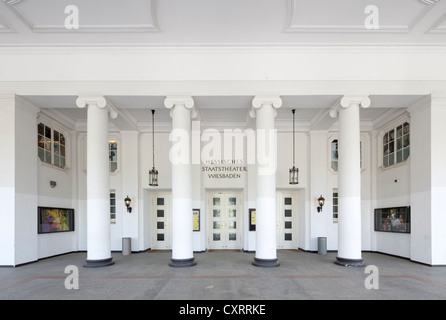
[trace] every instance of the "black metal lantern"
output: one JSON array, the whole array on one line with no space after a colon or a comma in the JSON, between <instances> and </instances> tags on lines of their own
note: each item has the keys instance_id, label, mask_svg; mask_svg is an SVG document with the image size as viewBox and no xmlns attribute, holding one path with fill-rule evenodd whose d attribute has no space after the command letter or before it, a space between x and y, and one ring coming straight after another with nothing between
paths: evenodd
<instances>
[{"instance_id":1,"label":"black metal lantern","mask_svg":"<svg viewBox=\"0 0 446 320\"><path fill-rule=\"evenodd\" d=\"M158 186L158 170L154 169L156 168L154 166L149 172L149 185L152 186Z\"/></svg>"},{"instance_id":2,"label":"black metal lantern","mask_svg":"<svg viewBox=\"0 0 446 320\"><path fill-rule=\"evenodd\" d=\"M155 160L154 162L155 157L154 142L155 141L154 134L154 118L155 110L151 109L152 115L152 143L153 153L152 151L153 157L153 166L151 170L149 172L149 185L152 186L158 186L158 170L155 169Z\"/></svg>"},{"instance_id":3,"label":"black metal lantern","mask_svg":"<svg viewBox=\"0 0 446 320\"><path fill-rule=\"evenodd\" d=\"M299 169L295 167L295 109L292 110L293 118L293 167L289 169L289 184L290 184L294 185L299 183L298 181L298 177Z\"/></svg>"},{"instance_id":4,"label":"black metal lantern","mask_svg":"<svg viewBox=\"0 0 446 320\"><path fill-rule=\"evenodd\" d=\"M324 206L325 200L322 196L322 194L318 199L318 205L317 209L318 213L322 211L322 207Z\"/></svg>"},{"instance_id":5,"label":"black metal lantern","mask_svg":"<svg viewBox=\"0 0 446 320\"><path fill-rule=\"evenodd\" d=\"M298 184L298 177L299 169L294 166L293 167L289 169L289 183L292 184Z\"/></svg>"},{"instance_id":6,"label":"black metal lantern","mask_svg":"<svg viewBox=\"0 0 446 320\"><path fill-rule=\"evenodd\" d=\"M132 207L130 206L131 204L131 200L128 195L124 200L125 205L127 208L127 212L131 213L132 211Z\"/></svg>"}]
</instances>

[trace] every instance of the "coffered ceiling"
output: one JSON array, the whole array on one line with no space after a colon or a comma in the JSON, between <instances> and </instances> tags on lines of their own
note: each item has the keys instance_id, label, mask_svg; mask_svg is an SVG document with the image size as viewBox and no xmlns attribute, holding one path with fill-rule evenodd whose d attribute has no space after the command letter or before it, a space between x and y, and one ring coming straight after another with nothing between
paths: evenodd
<instances>
[{"instance_id":1,"label":"coffered ceiling","mask_svg":"<svg viewBox=\"0 0 446 320\"><path fill-rule=\"evenodd\" d=\"M1 0L0 5L0 46L98 46L111 45L115 46L204 45L282 45L315 44L428 44L433 45L446 44L446 1L422 0L374 0L372 8L370 0L320 0L316 1L294 0L134 0L127 1L118 0ZM76 7L79 19L79 29L66 28L66 21L70 22L73 13L72 6ZM367 23L374 23L375 28L366 27Z\"/></svg>"}]
</instances>

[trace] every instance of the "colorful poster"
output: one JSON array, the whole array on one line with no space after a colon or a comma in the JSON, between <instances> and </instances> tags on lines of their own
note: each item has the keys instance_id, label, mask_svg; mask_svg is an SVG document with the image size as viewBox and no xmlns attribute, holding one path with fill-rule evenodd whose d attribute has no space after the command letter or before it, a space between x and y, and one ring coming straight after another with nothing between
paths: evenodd
<instances>
[{"instance_id":1,"label":"colorful poster","mask_svg":"<svg viewBox=\"0 0 446 320\"><path fill-rule=\"evenodd\" d=\"M193 209L193 231L200 231L200 209Z\"/></svg>"},{"instance_id":2,"label":"colorful poster","mask_svg":"<svg viewBox=\"0 0 446 320\"><path fill-rule=\"evenodd\" d=\"M39 207L38 210L38 234L48 233L74 231L74 210L72 209L55 208Z\"/></svg>"}]
</instances>

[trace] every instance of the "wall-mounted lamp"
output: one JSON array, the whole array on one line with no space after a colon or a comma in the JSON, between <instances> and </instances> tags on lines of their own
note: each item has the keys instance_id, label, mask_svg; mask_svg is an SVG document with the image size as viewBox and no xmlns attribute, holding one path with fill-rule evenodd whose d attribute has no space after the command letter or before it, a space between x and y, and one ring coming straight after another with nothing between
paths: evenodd
<instances>
[{"instance_id":1,"label":"wall-mounted lamp","mask_svg":"<svg viewBox=\"0 0 446 320\"><path fill-rule=\"evenodd\" d=\"M55 181L50 181L49 183L51 188L55 188L57 186L57 182Z\"/></svg>"},{"instance_id":2,"label":"wall-mounted lamp","mask_svg":"<svg viewBox=\"0 0 446 320\"><path fill-rule=\"evenodd\" d=\"M322 196L322 194L318 199L318 205L317 210L319 214L322 210L323 205L324 207L325 200Z\"/></svg>"},{"instance_id":3,"label":"wall-mounted lamp","mask_svg":"<svg viewBox=\"0 0 446 320\"><path fill-rule=\"evenodd\" d=\"M125 205L127 208L127 212L131 213L132 211L132 207L130 206L131 204L131 200L128 196L124 199Z\"/></svg>"}]
</instances>

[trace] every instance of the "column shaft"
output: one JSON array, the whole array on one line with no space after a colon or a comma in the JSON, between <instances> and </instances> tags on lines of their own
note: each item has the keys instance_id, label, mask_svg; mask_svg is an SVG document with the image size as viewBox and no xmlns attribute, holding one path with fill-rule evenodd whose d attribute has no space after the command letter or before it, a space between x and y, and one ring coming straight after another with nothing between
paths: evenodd
<instances>
[{"instance_id":1,"label":"column shaft","mask_svg":"<svg viewBox=\"0 0 446 320\"><path fill-rule=\"evenodd\" d=\"M345 109L341 109L339 113L339 154L338 171L339 187L338 185L339 199L338 236L338 260L344 259L362 261L361 254L361 189L360 156L359 105L353 105Z\"/></svg>"},{"instance_id":2,"label":"column shaft","mask_svg":"<svg viewBox=\"0 0 446 320\"><path fill-rule=\"evenodd\" d=\"M106 102L104 98L101 97L92 99L79 98L77 102L79 107L88 107L87 140L87 258L85 267L102 267L114 264L111 255L110 209L109 193L110 195L109 170L108 143L108 123L109 111L106 107Z\"/></svg>"},{"instance_id":3,"label":"column shaft","mask_svg":"<svg viewBox=\"0 0 446 320\"><path fill-rule=\"evenodd\" d=\"M192 170L190 158L191 142L190 143L191 131L191 108L185 104L180 102L176 102L170 105L166 102L166 106L172 108L171 112L172 120L172 131L170 139L177 147L172 146L170 157L172 167L172 259L169 265L173 267L188 267L196 265L193 254L193 230L192 203Z\"/></svg>"},{"instance_id":4,"label":"column shaft","mask_svg":"<svg viewBox=\"0 0 446 320\"><path fill-rule=\"evenodd\" d=\"M279 266L277 259L277 243L276 234L277 230L276 223L276 180L277 158L277 137L274 122L276 112L275 108L281 107L281 100L268 101L267 99L259 103L253 100L253 105L256 109L256 128L257 132L256 149L257 154L256 161L257 174L256 181L256 253L253 265L261 267L275 267Z\"/></svg>"},{"instance_id":5,"label":"column shaft","mask_svg":"<svg viewBox=\"0 0 446 320\"><path fill-rule=\"evenodd\" d=\"M370 105L370 99L365 97L344 97L341 101L340 106L334 112L339 112L339 139L338 182L339 207L338 226L338 255L335 263L341 265L359 267L364 266L362 257L361 246L361 180L360 157L360 118L359 114L360 106L367 107Z\"/></svg>"}]
</instances>

